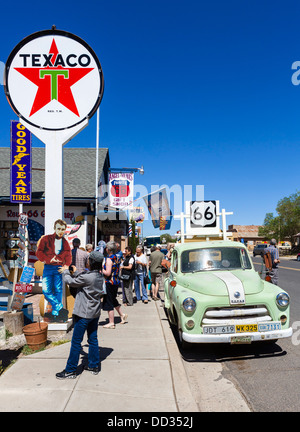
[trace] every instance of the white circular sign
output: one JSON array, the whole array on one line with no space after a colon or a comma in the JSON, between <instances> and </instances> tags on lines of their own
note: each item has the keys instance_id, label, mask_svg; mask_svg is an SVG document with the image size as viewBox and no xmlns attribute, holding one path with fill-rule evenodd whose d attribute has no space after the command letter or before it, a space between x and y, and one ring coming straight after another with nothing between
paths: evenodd
<instances>
[{"instance_id":1,"label":"white circular sign","mask_svg":"<svg viewBox=\"0 0 300 432\"><path fill-rule=\"evenodd\" d=\"M72 127L91 117L96 111L102 99L104 87L103 75L101 65L94 52L85 41L72 34L55 29L38 32L27 37L16 46L10 55L5 66L4 89L8 100L12 108L18 116L34 126L48 130L60 130Z\"/></svg>"}]
</instances>

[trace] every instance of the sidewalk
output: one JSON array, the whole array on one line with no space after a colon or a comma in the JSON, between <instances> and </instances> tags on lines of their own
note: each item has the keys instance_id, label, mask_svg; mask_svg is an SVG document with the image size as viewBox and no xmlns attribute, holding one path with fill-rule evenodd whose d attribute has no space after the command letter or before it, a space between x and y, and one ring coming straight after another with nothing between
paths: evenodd
<instances>
[{"instance_id":1,"label":"sidewalk","mask_svg":"<svg viewBox=\"0 0 300 432\"><path fill-rule=\"evenodd\" d=\"M70 348L70 342L29 356L22 357L0 377L0 412L15 411L36 412L40 411L57 412L78 412L82 411L105 412L197 412L199 409L192 396L179 352L163 310L162 303L152 301L146 305L140 302L131 307L122 308L129 315L127 324L121 325L119 317L115 316L116 329L103 329L108 314L102 311L98 332L101 362L99 375L95 376L86 371L81 371L76 379L57 380L54 374L65 368ZM83 350L80 362L87 356L88 346L85 338L82 345Z\"/></svg>"}]
</instances>

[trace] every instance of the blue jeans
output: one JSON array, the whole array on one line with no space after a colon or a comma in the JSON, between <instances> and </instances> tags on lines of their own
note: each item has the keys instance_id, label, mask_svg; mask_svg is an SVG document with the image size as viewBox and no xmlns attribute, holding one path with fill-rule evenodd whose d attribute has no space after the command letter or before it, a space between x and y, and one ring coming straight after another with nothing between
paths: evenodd
<instances>
[{"instance_id":1,"label":"blue jeans","mask_svg":"<svg viewBox=\"0 0 300 432\"><path fill-rule=\"evenodd\" d=\"M70 352L66 367L66 372L75 372L77 368L79 360L81 349L81 343L83 339L86 330L87 330L88 342L89 346L88 357L88 366L91 368L95 368L99 366L100 358L97 333L98 327L98 322L99 318L88 319L84 318L74 315L73 318L74 322L74 326Z\"/></svg>"},{"instance_id":2,"label":"blue jeans","mask_svg":"<svg viewBox=\"0 0 300 432\"><path fill-rule=\"evenodd\" d=\"M148 300L147 290L145 286L144 281L145 274L144 273L142 274L136 274L134 282L134 286L137 299L137 301L141 300L142 299L144 302L144 300ZM141 298L140 289L140 284L141 282L142 292L142 298Z\"/></svg>"},{"instance_id":3,"label":"blue jeans","mask_svg":"<svg viewBox=\"0 0 300 432\"><path fill-rule=\"evenodd\" d=\"M43 273L42 288L45 299L49 302L52 307L52 315L57 316L60 310L63 306L62 301L63 286L62 279L62 275L57 271L60 266L54 265L49 265L45 264L44 267Z\"/></svg>"}]
</instances>

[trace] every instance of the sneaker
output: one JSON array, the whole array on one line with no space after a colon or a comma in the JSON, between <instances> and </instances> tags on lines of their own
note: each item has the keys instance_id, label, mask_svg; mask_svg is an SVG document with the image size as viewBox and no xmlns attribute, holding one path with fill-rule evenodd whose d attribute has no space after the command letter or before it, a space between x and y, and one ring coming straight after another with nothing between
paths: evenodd
<instances>
[{"instance_id":1,"label":"sneaker","mask_svg":"<svg viewBox=\"0 0 300 432\"><path fill-rule=\"evenodd\" d=\"M56 378L59 379L75 379L76 377L76 372L68 372L65 370L61 371L63 372L56 373Z\"/></svg>"},{"instance_id":2,"label":"sneaker","mask_svg":"<svg viewBox=\"0 0 300 432\"><path fill-rule=\"evenodd\" d=\"M64 308L60 309L60 310L58 314L55 318L55 322L57 322L61 323L66 322L68 321L68 317L69 311L67 309Z\"/></svg>"},{"instance_id":3,"label":"sneaker","mask_svg":"<svg viewBox=\"0 0 300 432\"><path fill-rule=\"evenodd\" d=\"M96 375L100 374L99 373L99 367L92 368L90 367L85 367L85 370L91 372L91 374Z\"/></svg>"}]
</instances>

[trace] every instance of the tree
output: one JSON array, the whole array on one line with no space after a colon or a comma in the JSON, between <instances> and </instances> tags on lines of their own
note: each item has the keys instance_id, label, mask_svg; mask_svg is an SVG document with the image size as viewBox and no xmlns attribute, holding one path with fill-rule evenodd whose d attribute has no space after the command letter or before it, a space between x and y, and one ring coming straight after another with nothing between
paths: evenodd
<instances>
[{"instance_id":1,"label":"tree","mask_svg":"<svg viewBox=\"0 0 300 432\"><path fill-rule=\"evenodd\" d=\"M296 192L288 197L285 197L278 202L276 209L278 216L274 217L273 213L267 213L264 222L263 226L259 230L259 235L264 237L271 238L276 238L277 241L282 240L287 238L293 245L294 240L294 236L300 231L300 192Z\"/></svg>"},{"instance_id":2,"label":"tree","mask_svg":"<svg viewBox=\"0 0 300 432\"><path fill-rule=\"evenodd\" d=\"M161 244L174 243L176 242L176 239L174 238L169 234L164 234L160 236L160 242ZM162 240L165 239L165 241Z\"/></svg>"},{"instance_id":3,"label":"tree","mask_svg":"<svg viewBox=\"0 0 300 432\"><path fill-rule=\"evenodd\" d=\"M279 217L275 217L274 218L273 213L267 213L262 227L259 228L259 230L258 235L262 237L270 239L275 237L278 242L280 235L280 226Z\"/></svg>"},{"instance_id":4,"label":"tree","mask_svg":"<svg viewBox=\"0 0 300 432\"><path fill-rule=\"evenodd\" d=\"M128 240L129 244L130 248L131 247L133 255L135 253L137 245L139 244L139 238L136 238L135 236L136 224L134 220L132 219L130 222L130 223L132 226L132 233Z\"/></svg>"}]
</instances>

